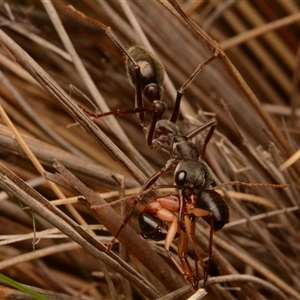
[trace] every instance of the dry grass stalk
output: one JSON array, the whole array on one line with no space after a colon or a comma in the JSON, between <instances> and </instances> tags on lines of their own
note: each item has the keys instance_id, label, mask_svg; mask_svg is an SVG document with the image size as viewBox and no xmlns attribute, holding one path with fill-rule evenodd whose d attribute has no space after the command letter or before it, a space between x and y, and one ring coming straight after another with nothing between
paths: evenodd
<instances>
[{"instance_id":1,"label":"dry grass stalk","mask_svg":"<svg viewBox=\"0 0 300 300\"><path fill-rule=\"evenodd\" d=\"M224 47L216 59L206 67L186 91L182 105L180 126L183 132L188 132L215 114L218 121L217 131L209 144L206 160L213 171L216 185L232 181L291 184L288 189L274 189L265 187L231 186L222 189L230 209L230 222L221 232L216 234L213 261L215 276L209 279L206 299L248 299L275 298L300 299L299 266L299 203L300 175L297 157L299 146L299 77L300 53L297 49L299 41L299 27L298 23L300 8L295 2L236 1L230 4L211 1L203 2L185 1L181 7L196 23L186 24L172 0L163 3L166 7L157 2L128 2L55 1L53 6L47 1L28 3L22 6L11 2L1 5L0 62L2 71L1 75L0 103L33 153L49 173L55 170L60 174L46 176L68 189L61 188L65 197L84 196L88 201L71 206L86 224L102 223L99 229L78 226L66 209L56 207L47 201L58 198L46 182L42 181L5 122L0 127L1 153L0 185L36 212L36 237L32 232L32 217L3 192L1 201L1 272L22 283L41 288L40 292L50 299L76 297L84 299L120 298L185 299L192 294L181 276L166 258L162 243L154 243L144 240L131 228L126 228L119 240L130 251L120 254L103 252L104 245L117 230L122 218L115 211L116 207L89 208L104 201L95 191L117 193L117 174L125 175L125 189L137 187L164 164L168 158L164 153L155 153L146 147L144 135L135 116L109 117L92 121L78 108L77 103L93 109L86 99L71 84L89 97L100 110L110 110L133 107L134 90L126 78L122 53L103 32L64 8L70 3L88 15L111 27L125 45L142 44L156 53L162 61L168 73L164 100L172 107L176 91L198 65L212 55L215 44L212 39L197 28L195 24L199 25ZM197 240L202 253L207 251L208 228L200 221L197 230ZM59 228L69 239L57 235L49 240L49 230ZM172 183L171 175L166 174L160 182ZM143 208L139 204L131 225L136 229L135 216ZM20 178L33 184L32 189L25 185ZM15 292L3 287L7 296ZM196 140L201 148L202 135ZM107 201L118 199L115 193ZM22 52L18 45L26 51L31 57ZM36 251L32 252L32 239ZM58 161L52 166L54 157Z\"/></svg>"}]
</instances>

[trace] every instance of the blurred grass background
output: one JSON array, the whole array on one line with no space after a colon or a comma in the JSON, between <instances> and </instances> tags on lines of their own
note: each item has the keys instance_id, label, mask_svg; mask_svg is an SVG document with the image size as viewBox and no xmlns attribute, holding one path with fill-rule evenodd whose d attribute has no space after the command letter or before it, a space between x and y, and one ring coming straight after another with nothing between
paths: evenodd
<instances>
[{"instance_id":1,"label":"blurred grass background","mask_svg":"<svg viewBox=\"0 0 300 300\"><path fill-rule=\"evenodd\" d=\"M254 107L242 91L240 82L236 81L222 60L218 58L205 68L186 91L182 104L179 126L187 133L215 115L218 121L217 129L207 151L206 160L213 171L216 185L232 181L290 184L289 189L273 189L265 187L228 186L225 198L230 210L230 222L215 238L214 262L211 275L242 274L253 275L275 285L287 299L300 299L299 248L299 195L300 181L299 162L278 168L299 149L300 142L299 133L299 68L300 64L299 35L300 6L298 1L180 1L181 8L221 46L259 100L259 106ZM124 56L102 30L86 22L64 8L70 3L87 15L111 27L126 47L140 44L156 53L165 66L169 79L166 83L164 99L171 110L177 90L187 79L201 62L213 55L203 41L165 7L156 1L54 1L53 5L81 61L110 110L134 107L134 89L127 80L124 64ZM2 45L0 49L1 80L0 103L39 160L48 171L52 171L52 159L57 158L93 190L101 192L115 192L113 199L118 199L117 184L110 174L125 175L125 188L140 187L120 164L107 155L88 133L81 128L19 65L8 49ZM35 259L32 244L33 236L15 243L11 238L33 232L32 217L17 201L1 193L0 225L2 239L0 268L2 273L22 283L60 294L61 299L68 299L67 295L84 299L111 299L106 283L95 260L79 248ZM79 72L64 45L66 38L54 27L49 5L38 1L2 1L0 7L1 29L28 53L77 103L93 111L93 107L82 94L86 95L97 106L100 100L86 74ZM108 136L138 167L148 177L164 165L169 155L148 149L136 115L117 117L118 125L107 124L109 118L97 119L96 123ZM50 200L57 198L47 183L43 181L16 141L6 123L1 120L0 132L1 148L1 163L24 180L31 180L36 190ZM280 299L279 295L252 283L233 282L208 287L208 299ZM128 284L114 270L110 271L119 299L144 299L143 292ZM129 253L126 260L163 295L168 290ZM201 252L207 252L208 227L200 221L196 231ZM34 248L46 250L50 246L67 243L67 239L41 239ZM73 205L87 224L96 224L96 220L86 208L77 203ZM20 260L8 265L4 262L25 253L33 253L29 261ZM151 247L167 260L162 243L150 242ZM111 239L104 227L98 234L103 243ZM41 219L37 219L37 230L53 227ZM268 116L276 128L277 136L271 129L263 115ZM165 174L162 179L172 184L172 174ZM195 139L201 149L204 134ZM131 224L138 230L134 217ZM78 196L65 190L67 196ZM65 208L60 209L69 214Z\"/></svg>"}]
</instances>

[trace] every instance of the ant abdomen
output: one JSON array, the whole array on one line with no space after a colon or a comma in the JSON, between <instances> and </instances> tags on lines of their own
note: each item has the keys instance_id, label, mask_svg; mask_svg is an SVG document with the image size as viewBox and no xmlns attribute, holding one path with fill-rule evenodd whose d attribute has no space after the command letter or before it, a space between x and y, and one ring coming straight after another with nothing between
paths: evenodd
<instances>
[{"instance_id":1,"label":"ant abdomen","mask_svg":"<svg viewBox=\"0 0 300 300\"><path fill-rule=\"evenodd\" d=\"M142 91L144 96L148 101L152 102L155 100L161 100L163 96L163 87L165 74L165 70L160 60L152 53L146 49L140 46L134 46L130 48L129 47L128 52L134 60L138 65L140 69L141 79L140 77ZM137 87L136 80L137 80L136 71L136 66L130 58L126 57L126 64L127 74L129 79L134 86Z\"/></svg>"},{"instance_id":2,"label":"ant abdomen","mask_svg":"<svg viewBox=\"0 0 300 300\"><path fill-rule=\"evenodd\" d=\"M158 218L145 212L143 212L139 214L138 218L139 226L141 230L141 235L146 239L151 239L156 241L160 241L165 239L167 234L167 230L168 230L165 226L164 222Z\"/></svg>"},{"instance_id":3,"label":"ant abdomen","mask_svg":"<svg viewBox=\"0 0 300 300\"><path fill-rule=\"evenodd\" d=\"M140 67L142 75L142 79L143 87L150 83L155 83L161 86L164 84L165 69L160 60L152 53L146 49L140 46L134 46L130 48L129 47L128 51L132 58L137 62ZM126 63L127 73L130 80L136 87L136 78L135 67L131 60L126 56Z\"/></svg>"},{"instance_id":4,"label":"ant abdomen","mask_svg":"<svg viewBox=\"0 0 300 300\"><path fill-rule=\"evenodd\" d=\"M222 229L225 224L229 222L229 209L226 203L220 194L215 191L211 190L203 190L198 196L197 202L196 206L202 209L204 209L211 212L211 215L203 217L204 220L211 226L213 226L213 230L216 231Z\"/></svg>"}]
</instances>

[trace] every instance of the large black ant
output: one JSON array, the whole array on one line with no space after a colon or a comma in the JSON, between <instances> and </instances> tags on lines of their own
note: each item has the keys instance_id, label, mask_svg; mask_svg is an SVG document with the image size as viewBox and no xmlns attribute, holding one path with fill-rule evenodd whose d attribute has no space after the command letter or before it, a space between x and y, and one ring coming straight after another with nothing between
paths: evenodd
<instances>
[{"instance_id":1,"label":"large black ant","mask_svg":"<svg viewBox=\"0 0 300 300\"><path fill-rule=\"evenodd\" d=\"M221 195L212 189L212 176L210 168L203 162L207 144L212 136L217 123L216 119L213 119L186 135L181 134L176 122L179 116L180 104L184 91L206 65L217 57L218 51L204 63L199 65L193 73L177 92L175 104L169 119L162 119L168 106L162 101L163 95L163 88L165 71L163 65L155 55L142 47L136 46L126 49L114 33L111 28L95 20L89 18L69 5L69 8L78 13L81 17L105 30L107 34L126 56L127 74L136 91L135 108L131 109L122 109L100 114L91 113L82 108L86 114L96 118L111 115L121 115L131 113L137 113L149 147L156 150L160 149L168 152L171 157L163 168L149 178L144 184L139 195L132 204L125 218L114 239L118 237L125 225L129 222L135 206L142 197L144 191L150 188L164 172L174 171L174 187L178 190L178 194L158 197L148 203L138 218L143 237L158 240L165 240L165 248L168 255L176 266L183 274L188 282L194 289L198 288L199 277L197 264L199 260L204 270L204 286L207 279L209 262L211 257L213 232L221 229L229 220L229 210ZM209 242L209 256L208 263L205 267L202 257L197 249L194 239L195 224L197 217L202 217L211 227ZM191 140L196 135L209 128L201 154L198 148ZM190 265L187 259L188 245L190 240L195 256L195 271ZM179 237L178 248L179 264L170 251L170 245L177 236ZM151 112L152 116L151 121L147 122L145 112ZM108 245L109 250L114 241Z\"/></svg>"},{"instance_id":2,"label":"large black ant","mask_svg":"<svg viewBox=\"0 0 300 300\"><path fill-rule=\"evenodd\" d=\"M216 118L211 120L186 135L182 135L177 125L180 109L180 104L184 91L195 78L203 69L208 64L218 56L219 51L217 47L213 56L198 66L193 73L177 92L175 103L169 119L162 119L167 109L167 105L162 101L165 71L161 62L154 54L139 46L132 47L127 50L119 40L110 27L88 17L71 6L67 6L89 22L105 30L107 34L126 56L126 63L128 78L135 87L136 95L134 109L121 109L100 114L91 113L81 107L86 114L96 118L112 115L122 115L132 113L137 113L141 125L146 137L147 145L152 149L156 150L160 149L169 153L171 158L167 162L164 167L149 178L144 184L139 194L132 204L123 222L114 238L107 246L109 251L114 241L120 234L122 230L130 220L135 207L147 190L153 186L163 172L174 171L174 187L179 193L156 197L148 202L143 211L138 218L143 237L156 240L165 240L165 247L167 254L195 291L198 287L199 279L198 261L204 269L204 288L208 277L208 270L212 254L213 233L223 228L225 224L229 222L229 209L221 195L213 189L212 171L204 162L205 152L217 124ZM208 262L205 264L195 242L195 225L198 217L202 217L210 226L208 257ZM201 153L191 139L209 127ZM178 255L180 263L173 257L170 251L170 244L178 236ZM190 265L188 259L188 244L190 240L195 259L195 265L194 270ZM279 188L287 187L287 185L265 184L250 184L238 182L228 183L255 186L265 186ZM151 112L152 116L151 121L147 122L145 112Z\"/></svg>"}]
</instances>

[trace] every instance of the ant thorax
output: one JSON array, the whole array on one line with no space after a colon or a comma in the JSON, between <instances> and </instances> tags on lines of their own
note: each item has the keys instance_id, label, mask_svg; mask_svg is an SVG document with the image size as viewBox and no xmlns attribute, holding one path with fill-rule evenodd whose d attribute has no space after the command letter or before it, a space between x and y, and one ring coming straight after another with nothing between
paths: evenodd
<instances>
[{"instance_id":1,"label":"ant thorax","mask_svg":"<svg viewBox=\"0 0 300 300\"><path fill-rule=\"evenodd\" d=\"M162 119L157 122L155 127L155 131L153 137L154 137L153 141L153 145L152 149L155 150L162 150L171 154L173 149L173 140L175 136L180 134L178 126L175 124L168 121L170 120Z\"/></svg>"},{"instance_id":2,"label":"ant thorax","mask_svg":"<svg viewBox=\"0 0 300 300\"><path fill-rule=\"evenodd\" d=\"M172 144L172 148L171 157L173 157L175 161L180 161L185 159L194 160L198 160L200 155L200 152L196 145L187 137L183 135L178 134L173 137Z\"/></svg>"}]
</instances>

